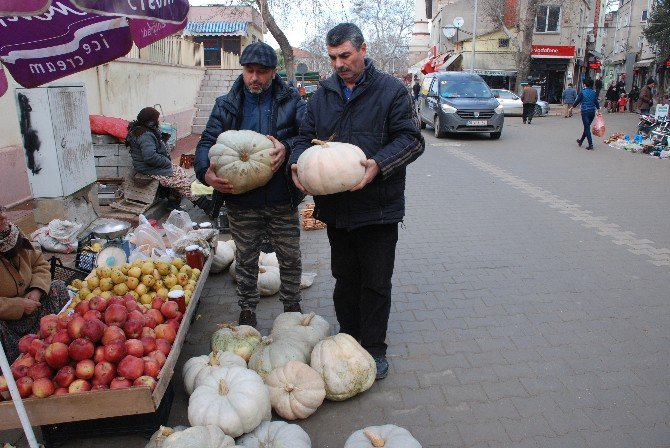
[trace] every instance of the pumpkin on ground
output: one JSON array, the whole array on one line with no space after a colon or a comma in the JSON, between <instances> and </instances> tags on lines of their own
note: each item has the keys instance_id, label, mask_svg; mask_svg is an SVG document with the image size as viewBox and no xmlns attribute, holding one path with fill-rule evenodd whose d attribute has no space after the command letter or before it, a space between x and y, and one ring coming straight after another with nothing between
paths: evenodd
<instances>
[{"instance_id":1,"label":"pumpkin on ground","mask_svg":"<svg viewBox=\"0 0 670 448\"><path fill-rule=\"evenodd\" d=\"M323 402L326 393L324 381L318 373L308 365L297 361L290 361L282 367L276 368L265 378L265 382L268 387L271 405L278 415L287 420L305 419L314 413Z\"/></svg>"},{"instance_id":2,"label":"pumpkin on ground","mask_svg":"<svg viewBox=\"0 0 670 448\"><path fill-rule=\"evenodd\" d=\"M320 341L324 339L330 335L330 325L323 317L316 315L313 311L308 314L303 314L299 312L287 312L278 315L274 322L271 333L279 335L289 334L294 335L304 340L310 344L312 348Z\"/></svg>"},{"instance_id":3,"label":"pumpkin on ground","mask_svg":"<svg viewBox=\"0 0 670 448\"><path fill-rule=\"evenodd\" d=\"M189 422L194 426L214 425L219 426L228 436L237 437L254 429L263 421L271 418L271 409L268 391L260 376L254 371L237 366L216 369L208 376L204 377L189 398L188 413Z\"/></svg>"},{"instance_id":4,"label":"pumpkin on ground","mask_svg":"<svg viewBox=\"0 0 670 448\"><path fill-rule=\"evenodd\" d=\"M216 249L213 254L212 261L210 268L210 273L219 273L228 268L233 261L235 256L234 249L228 244L222 241L218 241L217 244Z\"/></svg>"},{"instance_id":5,"label":"pumpkin on ground","mask_svg":"<svg viewBox=\"0 0 670 448\"><path fill-rule=\"evenodd\" d=\"M300 426L280 421L275 421L271 422L263 422L252 432L241 437L238 441L240 445L246 448L311 448L311 441L308 435Z\"/></svg>"},{"instance_id":6,"label":"pumpkin on ground","mask_svg":"<svg viewBox=\"0 0 670 448\"><path fill-rule=\"evenodd\" d=\"M231 277L234 282L237 282L236 273L236 260L233 260L229 266L229 273Z\"/></svg>"},{"instance_id":7,"label":"pumpkin on ground","mask_svg":"<svg viewBox=\"0 0 670 448\"><path fill-rule=\"evenodd\" d=\"M259 266L272 266L279 267L279 264L276 252L266 253L261 251L260 253L259 260Z\"/></svg>"},{"instance_id":8,"label":"pumpkin on ground","mask_svg":"<svg viewBox=\"0 0 670 448\"><path fill-rule=\"evenodd\" d=\"M248 364L249 369L256 371L260 376L264 378L273 370L284 365L290 361L298 361L309 364L309 360L311 347L302 340L287 334L286 336L272 336L264 339L256 348L250 358Z\"/></svg>"},{"instance_id":9,"label":"pumpkin on ground","mask_svg":"<svg viewBox=\"0 0 670 448\"><path fill-rule=\"evenodd\" d=\"M389 448L422 448L420 443L404 428L389 424L380 426L371 426L355 432L349 437L345 443L344 448L376 448L380 447Z\"/></svg>"},{"instance_id":10,"label":"pumpkin on ground","mask_svg":"<svg viewBox=\"0 0 670 448\"><path fill-rule=\"evenodd\" d=\"M199 356L191 358L184 364L182 372L184 385L186 392L190 395L198 384L198 379L209 374L213 369L235 365L246 368L246 361L238 355L228 351L214 351L207 355Z\"/></svg>"},{"instance_id":11,"label":"pumpkin on ground","mask_svg":"<svg viewBox=\"0 0 670 448\"><path fill-rule=\"evenodd\" d=\"M248 362L249 359L254 350L261 340L261 334L253 327L245 325L236 326L231 324L220 324L220 329L213 334L211 340L211 347L212 351L231 352L238 355Z\"/></svg>"},{"instance_id":12,"label":"pumpkin on ground","mask_svg":"<svg viewBox=\"0 0 670 448\"><path fill-rule=\"evenodd\" d=\"M365 167L360 164L367 159L364 152L358 147L349 143L331 142L325 142L318 140L312 140L315 145L304 151L297 160L297 173L299 181L307 191L313 195L325 195L348 191L362 181L365 173Z\"/></svg>"},{"instance_id":13,"label":"pumpkin on ground","mask_svg":"<svg viewBox=\"0 0 670 448\"><path fill-rule=\"evenodd\" d=\"M317 343L311 354L311 367L321 375L326 385L326 396L329 400L342 401L354 396L369 389L374 382L376 375L376 365L372 356L352 337L344 332L329 337Z\"/></svg>"},{"instance_id":14,"label":"pumpkin on ground","mask_svg":"<svg viewBox=\"0 0 670 448\"><path fill-rule=\"evenodd\" d=\"M278 267L272 266L259 266L259 271L257 285L260 296L266 297L274 295L280 290L281 284L280 272Z\"/></svg>"},{"instance_id":15,"label":"pumpkin on ground","mask_svg":"<svg viewBox=\"0 0 670 448\"><path fill-rule=\"evenodd\" d=\"M248 130L228 130L219 135L216 142L210 149L208 154L211 163L217 166L215 170L217 177L227 179L233 186L233 194L243 193L267 184L273 175L271 164L272 159L270 153L274 148L273 143L264 135Z\"/></svg>"},{"instance_id":16,"label":"pumpkin on ground","mask_svg":"<svg viewBox=\"0 0 670 448\"><path fill-rule=\"evenodd\" d=\"M179 427L171 428L161 426L157 432L152 436L145 448L217 448L236 447L234 439L227 435L217 426L209 425L210 426Z\"/></svg>"}]
</instances>

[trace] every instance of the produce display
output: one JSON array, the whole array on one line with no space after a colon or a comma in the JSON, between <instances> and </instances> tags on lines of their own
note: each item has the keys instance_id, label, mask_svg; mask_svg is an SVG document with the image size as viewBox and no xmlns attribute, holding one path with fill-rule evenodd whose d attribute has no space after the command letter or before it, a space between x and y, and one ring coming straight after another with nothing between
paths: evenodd
<instances>
[{"instance_id":1,"label":"produce display","mask_svg":"<svg viewBox=\"0 0 670 448\"><path fill-rule=\"evenodd\" d=\"M228 130L219 135L216 142L210 149L208 154L211 164L215 165L216 176L230 181L234 187L233 194L243 193L267 184L273 175L271 164L272 159L270 153L274 148L273 143L264 135L248 130Z\"/></svg>"},{"instance_id":2,"label":"produce display","mask_svg":"<svg viewBox=\"0 0 670 448\"><path fill-rule=\"evenodd\" d=\"M390 448L421 448L421 444L404 428L389 424L380 426L371 426L355 432L349 437L345 443L344 448L375 448L379 447Z\"/></svg>"},{"instance_id":3,"label":"produce display","mask_svg":"<svg viewBox=\"0 0 670 448\"><path fill-rule=\"evenodd\" d=\"M367 160L364 152L358 147L349 143L333 142L325 142L318 140L311 140L315 145L304 151L298 159L297 166L298 179L305 189L313 195L327 195L347 191L361 182L365 174L365 168L361 163Z\"/></svg>"},{"instance_id":4,"label":"produce display","mask_svg":"<svg viewBox=\"0 0 670 448\"><path fill-rule=\"evenodd\" d=\"M95 390L116 389L137 386L146 386L153 390L175 340L183 315L178 309L177 303L156 298L150 308L137 303L133 295L128 294L124 297L112 296L108 299L98 296L79 302L73 314L46 315L41 320L38 334L28 334L19 340L20 355L12 365L12 372L22 398L33 397L44 398L54 395ZM0 378L0 392L7 394L6 380Z\"/></svg>"}]
</instances>

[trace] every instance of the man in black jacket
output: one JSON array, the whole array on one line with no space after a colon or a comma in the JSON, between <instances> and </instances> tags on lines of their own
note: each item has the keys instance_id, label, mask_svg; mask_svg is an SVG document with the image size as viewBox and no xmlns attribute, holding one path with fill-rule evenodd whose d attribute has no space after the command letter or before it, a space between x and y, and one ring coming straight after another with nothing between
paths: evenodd
<instances>
[{"instance_id":1,"label":"man in black jacket","mask_svg":"<svg viewBox=\"0 0 670 448\"><path fill-rule=\"evenodd\" d=\"M292 184L286 168L286 161L296 141L299 128L305 109L305 103L294 89L290 88L277 75L277 59L275 51L265 43L257 42L247 46L239 58L244 71L234 83L229 93L217 99L205 129L197 146L194 166L197 178L215 189L214 200L220 204L225 200L231 235L236 244L236 265L237 287L241 311L238 324L257 326L255 310L260 297L257 285L259 252L263 239L268 238L276 253L279 263L281 280L280 299L283 303L285 312L300 312L300 283L302 270L299 240L300 232L297 207L303 196ZM268 136L274 144L272 167L274 175L266 185L241 194L232 195L233 185L226 179L218 178L209 161L208 152L215 143L219 134L228 130L252 130Z\"/></svg>"},{"instance_id":2,"label":"man in black jacket","mask_svg":"<svg viewBox=\"0 0 670 448\"><path fill-rule=\"evenodd\" d=\"M361 341L362 346L376 359L378 380L389 374L385 340L391 305L391 286L399 224L404 218L404 195L406 166L420 156L425 146L411 95L401 81L377 70L369 59L365 59L366 47L360 28L350 23L341 23L328 32L326 42L329 56L335 72L310 99L300 130L300 135L289 161L295 185L307 194L297 177L297 161L300 154L309 147L313 138L350 143L360 147L367 156L363 181L348 192L315 197L315 217L326 223L331 250L331 269L336 281L333 299L340 330Z\"/></svg>"}]
</instances>

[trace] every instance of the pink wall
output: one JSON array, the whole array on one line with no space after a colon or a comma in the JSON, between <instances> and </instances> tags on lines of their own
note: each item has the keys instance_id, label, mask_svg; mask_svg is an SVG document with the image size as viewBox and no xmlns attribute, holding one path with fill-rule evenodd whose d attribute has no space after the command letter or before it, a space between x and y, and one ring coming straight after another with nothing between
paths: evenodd
<instances>
[{"instance_id":1,"label":"pink wall","mask_svg":"<svg viewBox=\"0 0 670 448\"><path fill-rule=\"evenodd\" d=\"M175 113L171 114L166 114L163 121L175 124L177 128L177 138L180 139L185 137L191 134L192 127L196 111L196 108L192 107L180 112Z\"/></svg>"},{"instance_id":2,"label":"pink wall","mask_svg":"<svg viewBox=\"0 0 670 448\"><path fill-rule=\"evenodd\" d=\"M2 179L0 191L0 204L8 206L22 202L32 197L26 169L25 157L23 153L23 148L18 146L9 146L4 148L0 148L0 179Z\"/></svg>"}]
</instances>

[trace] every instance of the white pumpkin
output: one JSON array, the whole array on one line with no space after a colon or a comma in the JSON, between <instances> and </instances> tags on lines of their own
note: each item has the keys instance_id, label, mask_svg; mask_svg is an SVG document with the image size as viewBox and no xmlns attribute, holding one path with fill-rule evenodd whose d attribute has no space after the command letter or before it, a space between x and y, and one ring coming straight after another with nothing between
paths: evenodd
<instances>
[{"instance_id":1,"label":"white pumpkin","mask_svg":"<svg viewBox=\"0 0 670 448\"><path fill-rule=\"evenodd\" d=\"M199 384L189 398L188 413L189 422L194 426L217 425L228 435L232 437L237 437L254 429L264 420L271 416L271 409L268 391L260 376L254 371L236 366L216 369Z\"/></svg>"},{"instance_id":2,"label":"white pumpkin","mask_svg":"<svg viewBox=\"0 0 670 448\"><path fill-rule=\"evenodd\" d=\"M234 260L235 256L234 249L229 245L222 241L218 241L217 244L216 249L213 255L213 259L210 268L210 273L219 273L229 267Z\"/></svg>"},{"instance_id":3,"label":"white pumpkin","mask_svg":"<svg viewBox=\"0 0 670 448\"><path fill-rule=\"evenodd\" d=\"M254 350L261 340L261 334L253 327L245 325L236 326L231 324L220 324L220 329L213 334L211 340L211 347L212 351L231 352L238 355L248 362L249 359Z\"/></svg>"},{"instance_id":4,"label":"white pumpkin","mask_svg":"<svg viewBox=\"0 0 670 448\"><path fill-rule=\"evenodd\" d=\"M233 185L233 194L243 193L267 184L272 177L271 160L270 152L274 149L273 143L264 135L248 130L228 130L219 135L216 142L209 150L209 158L211 163L216 165L216 176L227 180Z\"/></svg>"},{"instance_id":5,"label":"white pumpkin","mask_svg":"<svg viewBox=\"0 0 670 448\"><path fill-rule=\"evenodd\" d=\"M227 351L212 351L209 355L205 355L191 358L184 364L182 372L184 385L186 392L190 395L198 384L198 379L209 374L213 369L235 365L246 368L247 365L245 360L237 354Z\"/></svg>"},{"instance_id":6,"label":"white pumpkin","mask_svg":"<svg viewBox=\"0 0 670 448\"><path fill-rule=\"evenodd\" d=\"M326 396L329 400L342 401L354 396L369 389L374 382L376 375L376 365L372 356L352 337L344 332L329 337L317 343L312 352L310 365L323 377L326 387Z\"/></svg>"},{"instance_id":7,"label":"white pumpkin","mask_svg":"<svg viewBox=\"0 0 670 448\"><path fill-rule=\"evenodd\" d=\"M188 428L184 426L168 427L161 425L157 431L153 433L148 442L145 446L145 448L162 448L163 444L167 437L176 432L184 430Z\"/></svg>"},{"instance_id":8,"label":"white pumpkin","mask_svg":"<svg viewBox=\"0 0 670 448\"><path fill-rule=\"evenodd\" d=\"M288 312L278 315L274 322L272 329L271 334L293 334L303 339L310 344L312 348L319 342L330 335L330 325L323 317L316 315L313 311L308 314L303 314L299 312Z\"/></svg>"},{"instance_id":9,"label":"white pumpkin","mask_svg":"<svg viewBox=\"0 0 670 448\"><path fill-rule=\"evenodd\" d=\"M234 282L237 282L236 273L236 260L233 260L230 265L229 268L229 273L231 277Z\"/></svg>"},{"instance_id":10,"label":"white pumpkin","mask_svg":"<svg viewBox=\"0 0 670 448\"><path fill-rule=\"evenodd\" d=\"M265 253L261 251L260 253L259 260L259 266L272 266L279 267L279 262L276 253L277 252Z\"/></svg>"},{"instance_id":11,"label":"white pumpkin","mask_svg":"<svg viewBox=\"0 0 670 448\"><path fill-rule=\"evenodd\" d=\"M234 240L232 239L225 241L226 244L230 246L233 250L234 253L236 250L236 245Z\"/></svg>"},{"instance_id":12,"label":"white pumpkin","mask_svg":"<svg viewBox=\"0 0 670 448\"><path fill-rule=\"evenodd\" d=\"M160 448L213 448L236 447L234 439L224 433L218 426L209 425L207 426L193 426L182 431L178 431L168 436Z\"/></svg>"},{"instance_id":13,"label":"white pumpkin","mask_svg":"<svg viewBox=\"0 0 670 448\"><path fill-rule=\"evenodd\" d=\"M287 334L286 336L270 337L264 339L256 348L249 360L248 365L249 369L256 371L260 376L264 378L273 370L284 365L288 362L293 360L305 363L309 363L311 347L302 340Z\"/></svg>"},{"instance_id":14,"label":"white pumpkin","mask_svg":"<svg viewBox=\"0 0 670 448\"><path fill-rule=\"evenodd\" d=\"M300 426L280 421L274 421L272 422L262 422L260 426L250 433L245 435L238 440L238 443L245 448L311 448L311 441L308 435Z\"/></svg>"},{"instance_id":15,"label":"white pumpkin","mask_svg":"<svg viewBox=\"0 0 670 448\"><path fill-rule=\"evenodd\" d=\"M314 413L323 402L326 394L324 381L318 373L308 365L297 361L290 361L282 367L275 368L264 380L268 388L271 405L278 415L287 420L305 419Z\"/></svg>"},{"instance_id":16,"label":"white pumpkin","mask_svg":"<svg viewBox=\"0 0 670 448\"><path fill-rule=\"evenodd\" d=\"M280 290L281 284L281 280L279 268L274 266L259 266L259 271L257 285L260 296L266 297L274 295Z\"/></svg>"},{"instance_id":17,"label":"white pumpkin","mask_svg":"<svg viewBox=\"0 0 670 448\"><path fill-rule=\"evenodd\" d=\"M349 143L331 142L324 142L317 140L312 140L316 145L309 148L302 153L298 159L297 166L298 179L305 189L313 195L325 195L348 191L363 180L365 172L365 167L361 165L361 161L366 161L365 153L358 147Z\"/></svg>"},{"instance_id":18,"label":"white pumpkin","mask_svg":"<svg viewBox=\"0 0 670 448\"><path fill-rule=\"evenodd\" d=\"M370 448L374 447L395 448L422 448L421 444L404 428L388 424L380 426L371 426L355 432L349 437L345 443L344 448Z\"/></svg>"}]
</instances>

